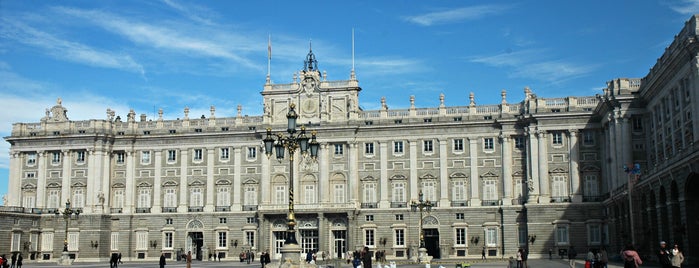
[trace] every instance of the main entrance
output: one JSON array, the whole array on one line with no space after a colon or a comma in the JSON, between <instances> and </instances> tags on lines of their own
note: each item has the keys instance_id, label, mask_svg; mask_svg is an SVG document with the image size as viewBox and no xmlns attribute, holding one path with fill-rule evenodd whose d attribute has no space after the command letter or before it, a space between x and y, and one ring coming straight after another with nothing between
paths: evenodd
<instances>
[{"instance_id":1,"label":"main entrance","mask_svg":"<svg viewBox=\"0 0 699 268\"><path fill-rule=\"evenodd\" d=\"M428 255L436 259L440 259L439 238L439 232L437 228L433 228L435 229L423 229L424 235L425 249L426 247Z\"/></svg>"},{"instance_id":2,"label":"main entrance","mask_svg":"<svg viewBox=\"0 0 699 268\"><path fill-rule=\"evenodd\" d=\"M201 232L189 232L187 237L188 243L188 251L192 251L192 258L201 261L203 257L202 255L203 237L203 233Z\"/></svg>"}]
</instances>

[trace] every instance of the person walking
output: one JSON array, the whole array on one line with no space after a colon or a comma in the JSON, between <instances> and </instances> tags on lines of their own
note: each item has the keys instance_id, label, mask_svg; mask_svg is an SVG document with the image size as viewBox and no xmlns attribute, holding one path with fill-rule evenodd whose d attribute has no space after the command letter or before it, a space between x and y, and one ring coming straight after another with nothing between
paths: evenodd
<instances>
[{"instance_id":1,"label":"person walking","mask_svg":"<svg viewBox=\"0 0 699 268\"><path fill-rule=\"evenodd\" d=\"M160 268L165 268L166 262L166 258L164 254L165 253L161 253L160 259L159 262Z\"/></svg>"},{"instance_id":2,"label":"person walking","mask_svg":"<svg viewBox=\"0 0 699 268\"><path fill-rule=\"evenodd\" d=\"M622 258L624 262L624 268L638 268L642 263L642 261L632 244L628 244L625 248L621 253Z\"/></svg>"},{"instance_id":3,"label":"person walking","mask_svg":"<svg viewBox=\"0 0 699 268\"><path fill-rule=\"evenodd\" d=\"M23 264L23 258L21 253L19 253L17 259L16 267L19 268L21 268Z\"/></svg>"},{"instance_id":4,"label":"person walking","mask_svg":"<svg viewBox=\"0 0 699 268\"><path fill-rule=\"evenodd\" d=\"M260 257L260 261L262 266L262 268L266 268L264 267L271 262L269 253L267 251L263 251Z\"/></svg>"},{"instance_id":5,"label":"person walking","mask_svg":"<svg viewBox=\"0 0 699 268\"><path fill-rule=\"evenodd\" d=\"M482 260L485 260L486 258L486 250L484 246L482 249Z\"/></svg>"},{"instance_id":6,"label":"person walking","mask_svg":"<svg viewBox=\"0 0 699 268\"><path fill-rule=\"evenodd\" d=\"M672 250L672 255L671 264L673 268L680 268L684 260L684 257L682 251L680 251L678 246L679 245L675 244L673 249Z\"/></svg>"},{"instance_id":7,"label":"person walking","mask_svg":"<svg viewBox=\"0 0 699 268\"><path fill-rule=\"evenodd\" d=\"M188 251L186 259L186 268L191 268L192 258L192 256L191 251Z\"/></svg>"},{"instance_id":8,"label":"person walking","mask_svg":"<svg viewBox=\"0 0 699 268\"><path fill-rule=\"evenodd\" d=\"M516 268L523 268L522 265L522 258L523 252L522 248L519 248L516 255L516 259L517 263Z\"/></svg>"},{"instance_id":9,"label":"person walking","mask_svg":"<svg viewBox=\"0 0 699 268\"><path fill-rule=\"evenodd\" d=\"M571 246L568 251L569 266L572 268L575 268L575 261L577 254L577 252L573 246Z\"/></svg>"},{"instance_id":10,"label":"person walking","mask_svg":"<svg viewBox=\"0 0 699 268\"><path fill-rule=\"evenodd\" d=\"M526 247L522 249L522 268L527 268L528 266L527 262L528 258L528 248Z\"/></svg>"},{"instance_id":11,"label":"person walking","mask_svg":"<svg viewBox=\"0 0 699 268\"><path fill-rule=\"evenodd\" d=\"M372 257L368 247L364 247L361 257L362 264L364 268L371 268L372 266Z\"/></svg>"},{"instance_id":12,"label":"person walking","mask_svg":"<svg viewBox=\"0 0 699 268\"><path fill-rule=\"evenodd\" d=\"M608 260L608 254L605 248L606 247L602 247L598 253L598 268L607 268Z\"/></svg>"},{"instance_id":13,"label":"person walking","mask_svg":"<svg viewBox=\"0 0 699 268\"><path fill-rule=\"evenodd\" d=\"M672 260L672 255L670 251L667 247L667 245L665 241L661 241L660 244L660 248L657 253L658 260L661 265L662 268L670 268L672 267L671 258Z\"/></svg>"},{"instance_id":14,"label":"person walking","mask_svg":"<svg viewBox=\"0 0 699 268\"><path fill-rule=\"evenodd\" d=\"M549 248L548 252L549 256L549 260L552 260L552 252L553 254L552 248Z\"/></svg>"},{"instance_id":15,"label":"person walking","mask_svg":"<svg viewBox=\"0 0 699 268\"><path fill-rule=\"evenodd\" d=\"M11 257L11 259L10 268L15 268L16 264L17 257L17 253L13 253Z\"/></svg>"}]
</instances>

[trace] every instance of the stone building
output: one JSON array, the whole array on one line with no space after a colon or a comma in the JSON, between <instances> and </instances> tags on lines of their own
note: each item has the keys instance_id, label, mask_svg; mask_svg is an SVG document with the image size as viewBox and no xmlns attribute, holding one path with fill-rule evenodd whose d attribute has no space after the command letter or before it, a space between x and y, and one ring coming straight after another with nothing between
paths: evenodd
<instances>
[{"instance_id":1,"label":"stone building","mask_svg":"<svg viewBox=\"0 0 699 268\"><path fill-rule=\"evenodd\" d=\"M525 99L509 103L503 89L500 104L476 106L473 92L464 106L445 106L442 94L439 107L417 108L411 96L409 109L389 109L382 98L380 110L364 110L359 107L360 86L353 69L348 80L329 81L310 50L300 71L294 74L290 83L273 84L268 77L261 93L264 102L261 116L244 116L240 106L235 117L217 117L213 106L210 115L190 118L188 107L178 120L164 120L162 111L152 120L131 110L124 120L108 108L106 118L72 122L60 99L38 123L15 123L7 140L11 145L9 192L0 218L12 227L0 231L0 238L12 243L0 245L0 252L21 252L38 261L55 261L64 249L77 261L104 260L114 253L121 253L125 260L154 260L163 252L171 258L191 250L196 258L205 260L212 254L233 261L240 252L269 250L275 259L285 238L289 191L294 190L298 241L304 250L322 250L328 258L343 258L346 252L366 245L374 251L385 251L388 259L414 259L422 230L426 250L435 258L473 258L485 253L496 258L513 256L518 248L527 248L533 257L563 252L573 245L579 249L609 247L613 253L632 239L649 250L660 239L681 242L690 258L695 256L696 234L686 227L696 219L697 184L690 185L696 159L694 118L697 114L697 17L693 17L645 79L612 79L602 95L544 99L525 87ZM292 104L307 129L316 131L321 147L317 160L297 154L293 164L266 157L262 141L268 128L283 133ZM421 197L432 205L431 212L412 212L410 205ZM67 204L80 215L62 215ZM629 179L634 177L632 192L627 188ZM289 189L289 177L294 179L294 189ZM621 167L632 162L628 173Z\"/></svg>"}]
</instances>

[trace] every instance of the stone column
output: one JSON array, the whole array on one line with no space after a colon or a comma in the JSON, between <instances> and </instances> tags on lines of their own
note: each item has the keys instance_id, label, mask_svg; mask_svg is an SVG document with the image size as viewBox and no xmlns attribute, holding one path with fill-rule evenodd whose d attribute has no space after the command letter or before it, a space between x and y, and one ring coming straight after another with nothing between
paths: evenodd
<instances>
[{"instance_id":1,"label":"stone column","mask_svg":"<svg viewBox=\"0 0 699 268\"><path fill-rule=\"evenodd\" d=\"M409 183L408 187L410 187L410 193L409 200L418 199L418 193L421 186L418 180L417 167L417 160L418 148L417 144L420 142L417 140L408 140L409 146ZM387 185L389 184L384 184Z\"/></svg>"},{"instance_id":2,"label":"stone column","mask_svg":"<svg viewBox=\"0 0 699 268\"><path fill-rule=\"evenodd\" d=\"M623 158L623 148L621 144L624 142L622 138L621 121L621 114L619 111L615 111L614 122L614 141L612 144L614 155L611 167L611 169L616 177L612 179L617 183L615 188L627 184L626 176L623 172L624 159Z\"/></svg>"},{"instance_id":3,"label":"stone column","mask_svg":"<svg viewBox=\"0 0 699 268\"><path fill-rule=\"evenodd\" d=\"M153 197L153 204L152 208L151 213L162 213L162 202L163 198L162 191L162 151L158 150L153 151L153 156L151 160L154 166L154 181L153 185L154 189Z\"/></svg>"},{"instance_id":4,"label":"stone column","mask_svg":"<svg viewBox=\"0 0 699 268\"><path fill-rule=\"evenodd\" d=\"M46 198L46 186L47 174L46 169L47 153L44 151L37 151L37 175L36 173L37 181L37 187L36 206L39 208L46 208L46 205L44 201Z\"/></svg>"},{"instance_id":5,"label":"stone column","mask_svg":"<svg viewBox=\"0 0 699 268\"><path fill-rule=\"evenodd\" d=\"M71 197L71 184L70 186L71 180L71 161L70 150L61 150L62 158L62 172L61 174L62 178L61 201L62 201L59 205L65 204Z\"/></svg>"},{"instance_id":6,"label":"stone column","mask_svg":"<svg viewBox=\"0 0 699 268\"><path fill-rule=\"evenodd\" d=\"M93 167L95 163L95 154L94 149L90 148L86 151L86 164L88 168L87 171L85 206L83 209L83 213L87 213L87 214L95 212L102 213L102 207L99 199L101 193L102 197L104 194L101 190L101 181L97 179L97 176L95 176L96 170L97 171L96 167Z\"/></svg>"},{"instance_id":7,"label":"stone column","mask_svg":"<svg viewBox=\"0 0 699 268\"><path fill-rule=\"evenodd\" d=\"M510 142L511 138L509 134L501 134L502 148L502 165L503 187L503 191L502 204L508 205L512 203L513 194L512 187L513 189L512 166L513 165L512 158L512 146Z\"/></svg>"},{"instance_id":8,"label":"stone column","mask_svg":"<svg viewBox=\"0 0 699 268\"><path fill-rule=\"evenodd\" d=\"M179 187L180 185L179 194L179 202L177 212L182 213L188 213L188 199L190 194L188 190L188 162L189 161L188 154L188 148L183 148L179 150L180 154L180 178Z\"/></svg>"},{"instance_id":9,"label":"stone column","mask_svg":"<svg viewBox=\"0 0 699 268\"><path fill-rule=\"evenodd\" d=\"M359 151L357 142L350 143L349 168L347 180L347 184L349 195L348 199L350 203L354 204L358 201L360 184L359 185L358 162Z\"/></svg>"},{"instance_id":10,"label":"stone column","mask_svg":"<svg viewBox=\"0 0 699 268\"><path fill-rule=\"evenodd\" d=\"M527 132L529 139L527 150L527 155L528 165L527 170L528 179L527 177L528 199L528 203L538 203L540 194L539 181L540 180L539 173L539 147L535 127L529 127Z\"/></svg>"},{"instance_id":11,"label":"stone column","mask_svg":"<svg viewBox=\"0 0 699 268\"><path fill-rule=\"evenodd\" d=\"M539 162L539 178L540 194L543 198L538 199L540 203L549 203L551 194L550 189L550 181L548 171L548 162L549 156L547 150L549 142L547 138L549 134L544 131L538 131L538 147L539 149L537 158L539 159L538 164Z\"/></svg>"},{"instance_id":12,"label":"stone column","mask_svg":"<svg viewBox=\"0 0 699 268\"><path fill-rule=\"evenodd\" d=\"M571 182L571 188L572 202L576 203L578 202L582 202L582 198L581 183L579 165L579 151L580 145L578 141L578 136L580 132L576 129L572 129L568 131L569 135L569 148L570 152L569 163L570 163L569 170L569 175Z\"/></svg>"},{"instance_id":13,"label":"stone column","mask_svg":"<svg viewBox=\"0 0 699 268\"><path fill-rule=\"evenodd\" d=\"M9 182L7 194L8 202L7 204L2 204L5 206L24 206L21 201L23 193L21 188L22 170L21 160L22 160L20 153L16 151L10 151L10 159Z\"/></svg>"},{"instance_id":14,"label":"stone column","mask_svg":"<svg viewBox=\"0 0 699 268\"><path fill-rule=\"evenodd\" d=\"M380 192L379 201L380 199L379 208L390 208L390 203L388 199L389 182L388 177L388 145L391 141L383 141L379 142L380 160L380 181L378 185L376 185L380 188Z\"/></svg>"},{"instance_id":15,"label":"stone column","mask_svg":"<svg viewBox=\"0 0 699 268\"><path fill-rule=\"evenodd\" d=\"M438 141L439 143L439 180L440 190L439 203L439 207L450 207L451 205L449 201L450 200L449 191L449 179L447 159L448 151L448 140L445 138L443 138Z\"/></svg>"},{"instance_id":16,"label":"stone column","mask_svg":"<svg viewBox=\"0 0 699 268\"><path fill-rule=\"evenodd\" d=\"M238 147L234 148L229 148L229 159L232 158L233 164L233 180L231 190L232 194L231 211L242 211L241 197L244 193L245 189L243 189L242 178L242 158L245 157L241 148ZM262 168L261 172L264 179L265 169L268 175L268 165L269 161L265 154L262 158ZM259 191L263 190L261 186L258 190Z\"/></svg>"},{"instance_id":17,"label":"stone column","mask_svg":"<svg viewBox=\"0 0 699 268\"><path fill-rule=\"evenodd\" d=\"M470 186L470 197L471 195L470 204L472 206L482 206L479 191L480 187L480 183L478 171L478 151L479 153L478 145L479 137L467 137L469 144L469 152L470 162L469 166L470 170L469 182Z\"/></svg>"},{"instance_id":18,"label":"stone column","mask_svg":"<svg viewBox=\"0 0 699 268\"><path fill-rule=\"evenodd\" d=\"M318 194L319 192L318 200L322 203L326 204L332 200L329 200L330 194L327 194L330 192L329 185L329 175L330 165L329 160L331 157L329 154L328 145L324 143L318 153L319 155L318 160L319 164L318 175ZM309 159L308 161L314 161Z\"/></svg>"},{"instance_id":19,"label":"stone column","mask_svg":"<svg viewBox=\"0 0 699 268\"><path fill-rule=\"evenodd\" d=\"M262 157L261 177L259 185L259 189L261 200L257 203L265 205L270 204L271 178L271 174L270 159L276 159L274 152L273 151L271 157ZM238 183L234 183L234 187L240 187L242 186L239 181ZM235 201L235 193L234 196L234 204L239 201ZM236 172L237 176L240 177L239 172ZM271 255L274 252L270 252ZM238 153L235 154L237 157ZM233 211L238 211L234 209Z\"/></svg>"},{"instance_id":20,"label":"stone column","mask_svg":"<svg viewBox=\"0 0 699 268\"><path fill-rule=\"evenodd\" d=\"M125 202L124 206L123 213L127 214L135 212L134 207L138 206L136 200L138 200L138 193L135 191L139 190L135 188L134 168L133 159L133 151L126 151L126 168L125 191Z\"/></svg>"},{"instance_id":21,"label":"stone column","mask_svg":"<svg viewBox=\"0 0 699 268\"><path fill-rule=\"evenodd\" d=\"M206 150L206 158L205 160L207 165L206 168L206 201L204 209L205 212L211 212L215 211L215 202L216 194L215 187L216 185L214 179L214 167L215 159L214 155L215 149L214 147L208 147L204 150Z\"/></svg>"}]
</instances>

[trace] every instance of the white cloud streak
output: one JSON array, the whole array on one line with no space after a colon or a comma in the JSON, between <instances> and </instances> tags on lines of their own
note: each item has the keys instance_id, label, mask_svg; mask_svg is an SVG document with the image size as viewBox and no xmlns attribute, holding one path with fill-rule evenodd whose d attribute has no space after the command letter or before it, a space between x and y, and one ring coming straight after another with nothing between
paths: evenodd
<instances>
[{"instance_id":1,"label":"white cloud streak","mask_svg":"<svg viewBox=\"0 0 699 268\"><path fill-rule=\"evenodd\" d=\"M214 33L204 31L199 33L189 34L184 33L182 29L174 29L171 27L158 26L134 21L134 20L99 11L89 10L83 10L72 8L59 7L54 9L59 12L68 15L84 19L93 24L101 27L108 31L122 36L135 43L145 46L173 51L186 55L197 55L215 58L220 58L233 61L249 68L262 69L248 59L239 55L236 51L247 51L252 49L248 46L249 40L243 37L232 36L222 37L230 39L218 42L210 40L218 38L222 38ZM264 46L260 45L260 51Z\"/></svg>"},{"instance_id":2,"label":"white cloud streak","mask_svg":"<svg viewBox=\"0 0 699 268\"><path fill-rule=\"evenodd\" d=\"M477 5L479 6L464 7L460 8L428 13L420 15L404 17L404 19L409 22L424 26L430 26L434 25L456 23L468 20L474 20L482 18L486 16L499 14L511 8L507 6L493 5Z\"/></svg>"},{"instance_id":3,"label":"white cloud streak","mask_svg":"<svg viewBox=\"0 0 699 268\"><path fill-rule=\"evenodd\" d=\"M691 14L699 13L699 0L683 0L680 4L674 5L670 7L674 11L684 15Z\"/></svg>"},{"instance_id":4,"label":"white cloud streak","mask_svg":"<svg viewBox=\"0 0 699 268\"><path fill-rule=\"evenodd\" d=\"M528 78L532 78L544 81L553 82L559 82L590 73L595 67L591 65L585 65L566 62L562 60L544 60L541 55L545 52L541 50L525 50L511 53L504 53L491 56L480 56L470 59L471 62L484 64L490 66L512 68L511 77Z\"/></svg>"},{"instance_id":5,"label":"white cloud streak","mask_svg":"<svg viewBox=\"0 0 699 268\"><path fill-rule=\"evenodd\" d=\"M91 66L118 69L131 72L135 72L145 76L145 71L142 65L137 62L129 55L100 50L91 47L83 44L61 39L49 33L41 31L27 25L7 19L1 19L3 25L0 29L0 37L5 38L38 48L43 49L45 53L55 58Z\"/></svg>"}]
</instances>

